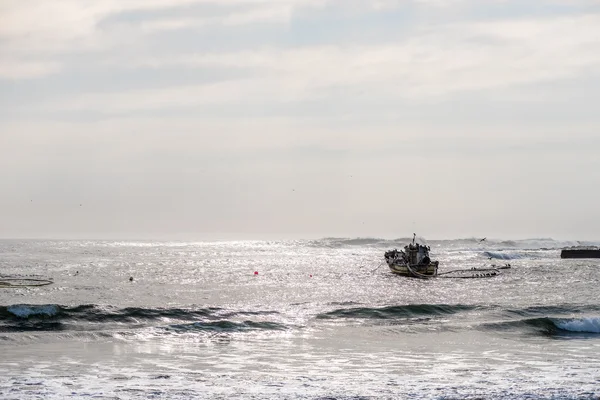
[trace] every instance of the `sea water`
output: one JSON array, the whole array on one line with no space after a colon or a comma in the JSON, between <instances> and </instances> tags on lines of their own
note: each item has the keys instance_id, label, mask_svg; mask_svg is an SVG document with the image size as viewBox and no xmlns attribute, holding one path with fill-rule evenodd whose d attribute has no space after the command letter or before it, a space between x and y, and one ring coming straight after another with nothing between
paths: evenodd
<instances>
[{"instance_id":1,"label":"sea water","mask_svg":"<svg viewBox=\"0 0 600 400\"><path fill-rule=\"evenodd\" d=\"M411 240L347 239L328 240L208 242L78 241L0 241L0 282L3 278L52 279L54 284L38 287L0 287L0 399L121 398L165 398L342 399L377 398L446 399L596 399L600 397L600 260L561 260L560 248L578 243L545 239L514 241L466 239L430 242L432 259L440 261L439 272L511 264L497 276L474 279L414 279L393 275L382 261L384 251L405 245Z\"/></svg>"}]
</instances>

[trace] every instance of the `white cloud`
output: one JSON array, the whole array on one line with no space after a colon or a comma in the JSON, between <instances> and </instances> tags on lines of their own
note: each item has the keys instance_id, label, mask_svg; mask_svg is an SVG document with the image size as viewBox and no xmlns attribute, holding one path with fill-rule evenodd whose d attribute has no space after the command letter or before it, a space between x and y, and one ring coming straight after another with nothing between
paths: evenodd
<instances>
[{"instance_id":1,"label":"white cloud","mask_svg":"<svg viewBox=\"0 0 600 400\"><path fill-rule=\"evenodd\" d=\"M600 16L592 7L598 1L574 0L563 5L591 6L568 13L531 7L519 15L521 2L494 0L503 15L483 16L486 6L471 0L380 0L372 2L357 0L101 0L0 1L1 78L36 81L1 83L0 170L5 185L3 231L14 235L25 220L31 230L22 234L84 228L96 233L128 219L127 229L140 231L159 215L172 222L172 233L191 225L213 230L242 225L247 233L318 228L323 233L333 226L349 233L348 216L374 222L374 235L389 228L389 217L402 207L428 210L422 222L433 231L460 229L527 229L527 225L550 219L557 226L599 215L590 199L597 199L598 158L593 155L598 143L599 118L593 107L600 78ZM98 206L86 223L69 211L70 204L83 196ZM404 174L419 174L413 191L435 196L405 196ZM29 198L45 206L32 215ZM177 198L186 204L182 208L173 205ZM272 224L265 224L262 216L271 217Z\"/></svg>"},{"instance_id":2,"label":"white cloud","mask_svg":"<svg viewBox=\"0 0 600 400\"><path fill-rule=\"evenodd\" d=\"M2 77L14 80L26 79L40 77L52 74L60 70L60 63L53 61L31 61L0 58L0 77Z\"/></svg>"},{"instance_id":3,"label":"white cloud","mask_svg":"<svg viewBox=\"0 0 600 400\"><path fill-rule=\"evenodd\" d=\"M255 0L133 0L126 1L108 0L96 1L62 0L50 1L36 0L28 1L8 0L0 4L0 12L2 19L0 26L0 40L4 41L3 48L5 63L30 69L32 63L45 64L51 62L55 65L48 73L55 71L57 65L61 64L60 56L74 52L92 52L101 50L105 51L124 43L139 44L144 40L144 35L158 31L202 26L207 24L228 25L238 25L269 22L288 23L294 7L301 5L314 6L324 2L319 0L275 0L271 1ZM142 12L150 10L161 10L193 4L214 4L220 6L230 6L232 10L219 17L183 17L179 18L159 17L140 22L134 29L113 31L101 29L98 24L105 18L125 12ZM0 78L26 78L39 75L44 70L40 68L38 74L19 74L12 68L5 68L0 71ZM236 6L244 6L243 11L237 10Z\"/></svg>"},{"instance_id":4,"label":"white cloud","mask_svg":"<svg viewBox=\"0 0 600 400\"><path fill-rule=\"evenodd\" d=\"M254 104L259 101L265 105L306 100L330 100L334 103L338 97L362 93L367 96L420 102L434 100L457 92L495 89L572 77L597 71L600 66L600 15L490 22L440 26L435 29L422 29L402 41L385 44L303 47L280 49L274 47L239 52L181 55L168 58L140 56L127 59L109 59L105 61L106 68L131 68L198 67L218 69L227 67L248 69L255 72L255 76L221 82L112 93L89 93L61 102L53 102L49 109L92 110L111 113L141 110L172 109L212 104Z\"/></svg>"},{"instance_id":5,"label":"white cloud","mask_svg":"<svg viewBox=\"0 0 600 400\"><path fill-rule=\"evenodd\" d=\"M291 19L293 11L292 5L288 4L282 4L280 5L258 6L246 12L234 12L221 16L195 17L161 18L157 18L142 22L139 26L139 33L148 34L164 31L211 26L216 26L220 25L229 26L233 26L257 23L268 23L287 24Z\"/></svg>"},{"instance_id":6,"label":"white cloud","mask_svg":"<svg viewBox=\"0 0 600 400\"><path fill-rule=\"evenodd\" d=\"M598 63L600 34L600 15L592 15L505 20L438 25L420 24L401 41L383 38L386 44L355 45L341 41L337 47L317 46L306 49L251 49L233 54L171 55L167 58L119 59L119 63L133 65L225 65L262 67L280 72L273 79L295 80L293 87L303 85L320 87L339 84L374 83L394 87L410 96L492 87L565 77ZM443 5L434 0L379 0L375 2L319 0L139 0L125 1L109 0L85 2L76 0L34 1L26 2L11 0L0 4L3 21L0 25L0 40L4 40L0 77L15 79L35 77L56 72L65 61L63 56L73 52L100 52L110 55L112 49L119 48L125 53L135 53L149 41L148 35L163 31L217 25L231 26L268 23L287 24L293 19L295 10L301 7L321 7L327 5L338 8L359 10L396 8L409 3L416 4L424 10ZM226 8L222 15L163 15L159 11L195 4L211 4ZM133 24L103 27L98 24L106 18L128 12L142 12L150 10L159 10ZM464 0L455 0L442 6L467 7L471 2ZM595 4L590 0L581 0L577 4Z\"/></svg>"}]
</instances>

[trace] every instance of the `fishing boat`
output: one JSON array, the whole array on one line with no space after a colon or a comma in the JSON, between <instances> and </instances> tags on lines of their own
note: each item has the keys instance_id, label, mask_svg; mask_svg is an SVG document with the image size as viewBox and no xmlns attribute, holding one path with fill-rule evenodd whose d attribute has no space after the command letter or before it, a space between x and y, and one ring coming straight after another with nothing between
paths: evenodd
<instances>
[{"instance_id":1,"label":"fishing boat","mask_svg":"<svg viewBox=\"0 0 600 400\"><path fill-rule=\"evenodd\" d=\"M431 260L429 255L430 247L416 242L416 234L413 234L413 238L412 242L405 246L403 251L395 249L388 251L384 254L385 260L392 272L399 275L412 277L427 278L437 276L439 262Z\"/></svg>"}]
</instances>

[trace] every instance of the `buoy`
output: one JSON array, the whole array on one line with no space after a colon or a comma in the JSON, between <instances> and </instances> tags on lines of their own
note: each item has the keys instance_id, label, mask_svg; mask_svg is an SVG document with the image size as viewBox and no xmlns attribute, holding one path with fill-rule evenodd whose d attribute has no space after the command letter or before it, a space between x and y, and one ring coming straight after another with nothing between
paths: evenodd
<instances>
[{"instance_id":1,"label":"buoy","mask_svg":"<svg viewBox=\"0 0 600 400\"><path fill-rule=\"evenodd\" d=\"M312 278L312 274L311 274L308 276Z\"/></svg>"},{"instance_id":2,"label":"buoy","mask_svg":"<svg viewBox=\"0 0 600 400\"><path fill-rule=\"evenodd\" d=\"M130 277L129 280L130 282L133 281L133 277Z\"/></svg>"},{"instance_id":3,"label":"buoy","mask_svg":"<svg viewBox=\"0 0 600 400\"><path fill-rule=\"evenodd\" d=\"M254 271L254 275L258 275L258 271Z\"/></svg>"}]
</instances>

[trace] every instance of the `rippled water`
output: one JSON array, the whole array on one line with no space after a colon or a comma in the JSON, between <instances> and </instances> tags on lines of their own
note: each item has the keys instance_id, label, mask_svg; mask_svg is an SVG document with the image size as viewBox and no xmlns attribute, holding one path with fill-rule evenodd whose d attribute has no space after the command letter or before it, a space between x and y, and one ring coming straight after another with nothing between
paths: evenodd
<instances>
[{"instance_id":1,"label":"rippled water","mask_svg":"<svg viewBox=\"0 0 600 400\"><path fill-rule=\"evenodd\" d=\"M418 280L395 276L381 263L384 251L407 242L370 239L325 239L313 241L172 243L91 241L0 241L0 281L2 276L54 280L48 287L0 288L0 397L13 399L83 397L106 398L421 398L598 398L600 394L600 305L599 296L600 260L560 260L560 247L572 244L545 239L524 241L431 241L432 258L440 260L440 272L511 263L499 276L480 279L446 279Z\"/></svg>"}]
</instances>

